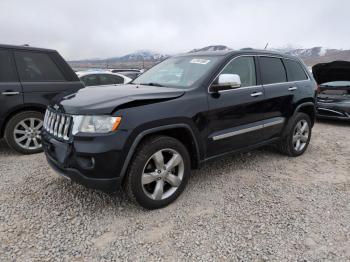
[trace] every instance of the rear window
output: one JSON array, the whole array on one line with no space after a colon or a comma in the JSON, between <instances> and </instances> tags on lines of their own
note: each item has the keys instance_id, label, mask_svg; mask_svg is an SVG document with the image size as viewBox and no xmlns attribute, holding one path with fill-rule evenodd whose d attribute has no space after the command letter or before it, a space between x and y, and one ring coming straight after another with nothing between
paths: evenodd
<instances>
[{"instance_id":1,"label":"rear window","mask_svg":"<svg viewBox=\"0 0 350 262\"><path fill-rule=\"evenodd\" d=\"M98 76L96 75L88 75L83 77L80 79L84 82L85 86L95 86L99 85L99 83Z\"/></svg>"},{"instance_id":2,"label":"rear window","mask_svg":"<svg viewBox=\"0 0 350 262\"><path fill-rule=\"evenodd\" d=\"M281 59L279 58L267 57L260 57L260 63L262 78L263 84L270 84L286 82L287 80L286 72L283 64Z\"/></svg>"},{"instance_id":3,"label":"rear window","mask_svg":"<svg viewBox=\"0 0 350 262\"><path fill-rule=\"evenodd\" d=\"M100 85L116 84L120 84L124 82L124 79L122 77L106 74L102 74L104 75L99 75L100 79Z\"/></svg>"},{"instance_id":4,"label":"rear window","mask_svg":"<svg viewBox=\"0 0 350 262\"><path fill-rule=\"evenodd\" d=\"M19 72L20 80L24 82L50 82L65 81L65 78L60 70L47 53L27 52L17 51L19 52L15 52L15 56L16 62Z\"/></svg>"},{"instance_id":5,"label":"rear window","mask_svg":"<svg viewBox=\"0 0 350 262\"><path fill-rule=\"evenodd\" d=\"M346 96L350 95L350 89L348 90L333 90L327 89L329 90L322 90L321 89L320 94L329 95L339 95L343 96L346 95Z\"/></svg>"},{"instance_id":6,"label":"rear window","mask_svg":"<svg viewBox=\"0 0 350 262\"><path fill-rule=\"evenodd\" d=\"M16 82L18 81L16 72L13 59L10 52L6 50L0 50L0 82Z\"/></svg>"},{"instance_id":7,"label":"rear window","mask_svg":"<svg viewBox=\"0 0 350 262\"><path fill-rule=\"evenodd\" d=\"M300 63L297 62L292 60L287 59L285 60L284 60L287 71L288 79L290 81L296 81L307 80L308 78L304 70L300 64Z\"/></svg>"}]
</instances>

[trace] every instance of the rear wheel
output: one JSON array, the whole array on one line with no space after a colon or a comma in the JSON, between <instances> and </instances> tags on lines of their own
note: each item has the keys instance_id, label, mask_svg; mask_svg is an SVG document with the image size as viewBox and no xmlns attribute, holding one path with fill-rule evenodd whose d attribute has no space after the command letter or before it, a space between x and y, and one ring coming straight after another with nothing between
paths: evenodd
<instances>
[{"instance_id":1,"label":"rear wheel","mask_svg":"<svg viewBox=\"0 0 350 262\"><path fill-rule=\"evenodd\" d=\"M290 129L288 133L280 142L278 146L281 152L290 156L296 157L302 155L306 150L309 144L311 137L311 123L310 118L307 114L303 113L297 113L292 122L290 126L289 125Z\"/></svg>"},{"instance_id":2,"label":"rear wheel","mask_svg":"<svg viewBox=\"0 0 350 262\"><path fill-rule=\"evenodd\" d=\"M43 114L39 112L33 111L26 111L17 114L10 119L6 126L5 133L5 138L9 146L16 151L23 154L32 154L37 153L42 151L41 135L41 130L43 123Z\"/></svg>"},{"instance_id":3,"label":"rear wheel","mask_svg":"<svg viewBox=\"0 0 350 262\"><path fill-rule=\"evenodd\" d=\"M174 201L181 193L184 189L190 174L190 158L186 148L182 143L171 137L160 136L153 137L142 143L135 155L130 166L125 182L125 187L130 198L145 208L150 209L155 209L164 207Z\"/></svg>"}]
</instances>

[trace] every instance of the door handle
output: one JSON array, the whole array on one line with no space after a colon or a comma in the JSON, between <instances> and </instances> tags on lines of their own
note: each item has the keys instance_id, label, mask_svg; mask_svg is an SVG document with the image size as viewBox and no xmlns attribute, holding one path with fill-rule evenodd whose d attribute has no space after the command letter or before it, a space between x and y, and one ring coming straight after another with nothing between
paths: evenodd
<instances>
[{"instance_id":1,"label":"door handle","mask_svg":"<svg viewBox=\"0 0 350 262\"><path fill-rule=\"evenodd\" d=\"M8 91L4 91L6 92L2 92L1 94L7 96L19 95L20 93L21 92Z\"/></svg>"},{"instance_id":2,"label":"door handle","mask_svg":"<svg viewBox=\"0 0 350 262\"><path fill-rule=\"evenodd\" d=\"M263 95L263 92L255 92L250 95L253 97L257 97Z\"/></svg>"},{"instance_id":3,"label":"door handle","mask_svg":"<svg viewBox=\"0 0 350 262\"><path fill-rule=\"evenodd\" d=\"M298 89L297 87L292 87L288 88L288 91L294 91Z\"/></svg>"}]
</instances>

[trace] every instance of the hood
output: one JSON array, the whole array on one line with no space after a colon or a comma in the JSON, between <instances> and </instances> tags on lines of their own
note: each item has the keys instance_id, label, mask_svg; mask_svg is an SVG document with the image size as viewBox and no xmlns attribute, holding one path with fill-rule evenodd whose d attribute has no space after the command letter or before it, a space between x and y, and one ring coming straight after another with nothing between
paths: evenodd
<instances>
[{"instance_id":1,"label":"hood","mask_svg":"<svg viewBox=\"0 0 350 262\"><path fill-rule=\"evenodd\" d=\"M153 103L166 100L174 99L183 95L185 90L175 88L159 87L152 86L134 85L128 84L130 85L120 85L98 86L86 87L73 94L67 95L51 102L52 106L57 109L58 107L62 111L69 114L83 114L81 115L94 114L98 115L105 114L110 114L121 107L125 107L129 104L138 105Z\"/></svg>"},{"instance_id":2,"label":"hood","mask_svg":"<svg viewBox=\"0 0 350 262\"><path fill-rule=\"evenodd\" d=\"M314 78L319 85L324 83L338 81L350 81L350 62L344 61L333 61L335 62L315 64L317 65L312 67L312 71Z\"/></svg>"}]
</instances>

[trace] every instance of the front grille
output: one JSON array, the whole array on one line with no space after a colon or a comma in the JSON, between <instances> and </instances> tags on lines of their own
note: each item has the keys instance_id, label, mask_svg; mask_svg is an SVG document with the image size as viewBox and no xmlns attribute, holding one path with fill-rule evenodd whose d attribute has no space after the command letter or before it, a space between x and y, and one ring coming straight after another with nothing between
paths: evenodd
<instances>
[{"instance_id":1,"label":"front grille","mask_svg":"<svg viewBox=\"0 0 350 262\"><path fill-rule=\"evenodd\" d=\"M46 111L43 126L46 131L55 137L59 139L68 141L69 139L69 135L72 122L72 116L67 115L53 110L49 107Z\"/></svg>"}]
</instances>

